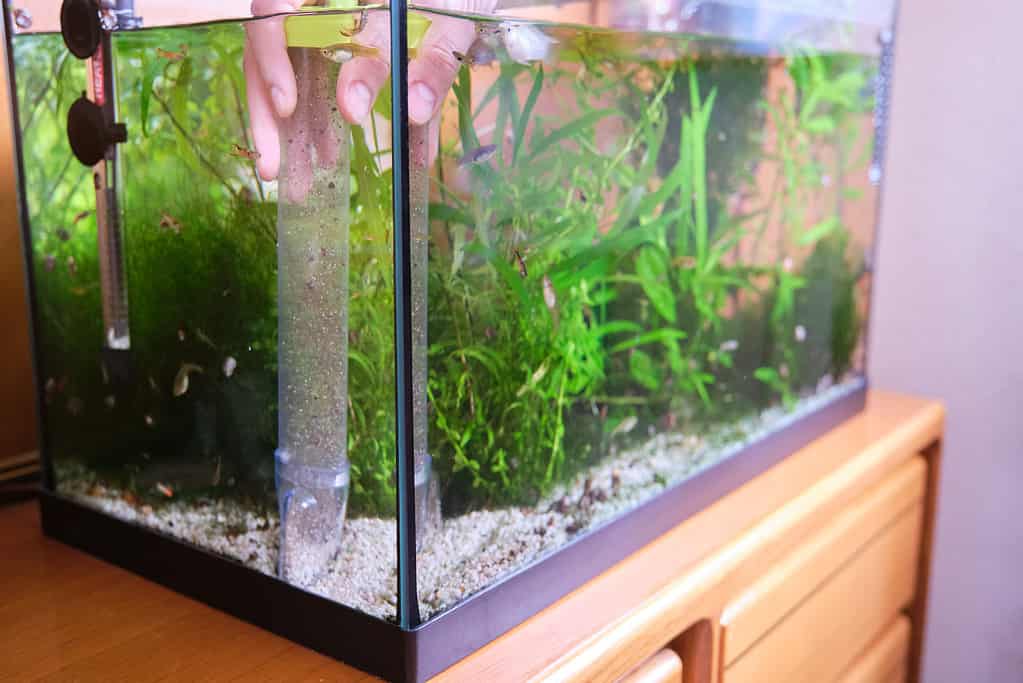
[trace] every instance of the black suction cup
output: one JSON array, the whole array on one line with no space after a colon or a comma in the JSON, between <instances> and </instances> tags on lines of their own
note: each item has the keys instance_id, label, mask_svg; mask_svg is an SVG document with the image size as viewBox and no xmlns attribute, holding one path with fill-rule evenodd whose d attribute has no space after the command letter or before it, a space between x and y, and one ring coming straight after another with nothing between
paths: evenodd
<instances>
[{"instance_id":1,"label":"black suction cup","mask_svg":"<svg viewBox=\"0 0 1023 683\"><path fill-rule=\"evenodd\" d=\"M83 95L73 103L68 113L67 130L68 137L73 153L80 162L91 167L104 158L106 151L111 145L127 141L127 133L124 124L115 123L108 125L102 108Z\"/></svg>"},{"instance_id":2,"label":"black suction cup","mask_svg":"<svg viewBox=\"0 0 1023 683\"><path fill-rule=\"evenodd\" d=\"M98 3L94 0L64 0L62 4L60 18L62 36L67 47L74 56L80 59L86 59L94 55L100 44L102 33Z\"/></svg>"}]
</instances>

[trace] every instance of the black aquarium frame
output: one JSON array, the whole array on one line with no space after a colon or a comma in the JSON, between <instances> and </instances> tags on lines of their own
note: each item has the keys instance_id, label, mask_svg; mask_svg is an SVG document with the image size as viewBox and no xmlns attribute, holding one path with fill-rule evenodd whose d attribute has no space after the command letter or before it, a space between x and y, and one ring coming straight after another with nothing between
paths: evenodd
<instances>
[{"instance_id":1,"label":"black aquarium frame","mask_svg":"<svg viewBox=\"0 0 1023 683\"><path fill-rule=\"evenodd\" d=\"M579 536L557 550L513 572L429 620L421 622L416 591L412 389L411 260L408 193L409 163L407 112L407 0L393 0L391 8L392 93L394 181L392 202L395 225L395 307L398 527L397 541L398 599L396 622L386 621L296 587L230 559L153 530L114 517L58 494L47 442L46 417L39 381L40 344L30 225L23 189L24 165L20 135L15 137L19 216L22 228L43 470L43 489L40 495L41 526L46 535L101 558L260 627L387 680L418 683L436 675L550 605L864 409L868 380L813 412L756 441L617 518ZM3 0L5 44L14 130L20 129L11 38L13 26L8 1Z\"/></svg>"}]
</instances>

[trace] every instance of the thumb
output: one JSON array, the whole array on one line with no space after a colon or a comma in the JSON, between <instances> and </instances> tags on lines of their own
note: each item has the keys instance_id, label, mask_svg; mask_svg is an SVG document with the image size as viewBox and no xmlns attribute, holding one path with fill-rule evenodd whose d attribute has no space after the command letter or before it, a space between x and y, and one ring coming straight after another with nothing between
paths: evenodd
<instances>
[{"instance_id":1,"label":"thumb","mask_svg":"<svg viewBox=\"0 0 1023 683\"><path fill-rule=\"evenodd\" d=\"M417 57L408 66L409 98L409 117L412 123L418 125L428 124L439 110L441 103L454 82L461 64L454 52L467 53L476 36L475 22L439 14L432 18L431 26L419 47Z\"/></svg>"}]
</instances>

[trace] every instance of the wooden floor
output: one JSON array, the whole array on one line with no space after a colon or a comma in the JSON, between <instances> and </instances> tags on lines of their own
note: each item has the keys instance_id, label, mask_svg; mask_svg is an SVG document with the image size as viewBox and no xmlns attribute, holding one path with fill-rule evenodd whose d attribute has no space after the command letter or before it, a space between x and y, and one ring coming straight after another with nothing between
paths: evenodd
<instances>
[{"instance_id":1,"label":"wooden floor","mask_svg":"<svg viewBox=\"0 0 1023 683\"><path fill-rule=\"evenodd\" d=\"M0 681L339 681L343 683L376 679L42 536L35 502L0 508ZM699 514L660 539L443 674L443 681L521 681L543 676L564 657L575 660L588 638L607 628L713 550L810 485L866 449L877 453L866 460L880 462L885 451L915 453L940 435L941 406L916 399L872 392L866 411ZM668 552L673 561L647 561Z\"/></svg>"}]
</instances>

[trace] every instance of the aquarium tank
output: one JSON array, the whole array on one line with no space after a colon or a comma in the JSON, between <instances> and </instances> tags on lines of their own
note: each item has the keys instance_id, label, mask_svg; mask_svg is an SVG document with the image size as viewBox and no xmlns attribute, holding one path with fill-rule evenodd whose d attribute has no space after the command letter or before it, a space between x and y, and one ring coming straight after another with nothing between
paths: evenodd
<instances>
[{"instance_id":1,"label":"aquarium tank","mask_svg":"<svg viewBox=\"0 0 1023 683\"><path fill-rule=\"evenodd\" d=\"M279 15L167 26L150 25L130 1L66 0L59 22L46 23L12 0L7 3L8 57L15 88L24 238L30 285L46 483L43 519L48 531L298 639L310 639L280 623L303 604L336 616L347 630L310 644L386 676L422 678L466 655L854 413L864 403L866 333L891 60L893 8L890 0L677 0L662 2L500 2L370 5L343 0ZM275 595L278 622L232 597L231 580L201 590L194 572L158 572L131 551L139 542L167 564L197 562ZM375 634L419 634L418 662L397 670L352 646L361 627Z\"/></svg>"}]
</instances>

